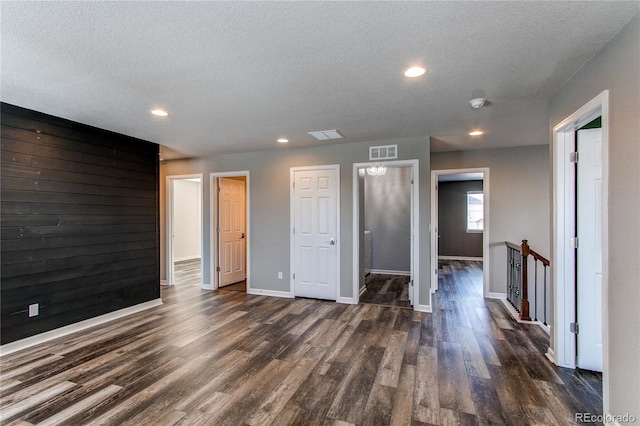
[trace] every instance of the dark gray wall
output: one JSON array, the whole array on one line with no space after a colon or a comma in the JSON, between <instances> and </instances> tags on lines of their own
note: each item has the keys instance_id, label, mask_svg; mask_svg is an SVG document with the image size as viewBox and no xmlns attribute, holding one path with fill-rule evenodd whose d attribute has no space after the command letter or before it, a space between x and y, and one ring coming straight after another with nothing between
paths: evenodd
<instances>
[{"instance_id":1,"label":"dark gray wall","mask_svg":"<svg viewBox=\"0 0 640 426\"><path fill-rule=\"evenodd\" d=\"M388 167L385 175L378 177L365 175L365 228L372 232L372 269L376 270L399 271L406 272L410 271L411 193L411 167Z\"/></svg>"},{"instance_id":2,"label":"dark gray wall","mask_svg":"<svg viewBox=\"0 0 640 426\"><path fill-rule=\"evenodd\" d=\"M7 343L151 300L159 298L158 159L158 145L2 103L1 107L2 131L1 207L2 211L1 238L1 324L2 344ZM28 305L37 303L40 307L40 315L29 318L27 312Z\"/></svg>"},{"instance_id":3,"label":"dark gray wall","mask_svg":"<svg viewBox=\"0 0 640 426\"><path fill-rule=\"evenodd\" d=\"M438 213L439 251L438 256L483 257L483 234L477 232L471 233L466 231L466 204L468 191L482 191L483 187L482 181L461 181L457 182L439 182L438 187Z\"/></svg>"},{"instance_id":4,"label":"dark gray wall","mask_svg":"<svg viewBox=\"0 0 640 426\"><path fill-rule=\"evenodd\" d=\"M610 351L604 358L609 375L603 379L605 404L609 404L609 413L616 415L631 414L640 419L640 333L640 311L637 304L640 299L640 265L638 251L640 244L640 37L640 14L634 17L613 39L576 74L567 83L549 102L550 120L550 132L557 125L603 91L609 89L609 192L608 209L609 215L607 224L609 249L608 288L604 289L608 295L607 318L604 319Z\"/></svg>"},{"instance_id":5,"label":"dark gray wall","mask_svg":"<svg viewBox=\"0 0 640 426\"><path fill-rule=\"evenodd\" d=\"M431 158L431 170L441 170L483 168L489 168L489 180L485 179L485 198L488 189L490 230L489 235L489 261L485 260L484 267L489 267L490 277L489 292L505 294L507 286L506 281L507 273L505 240L517 243L527 238L532 248L547 258L550 252L549 234L550 224L549 210L550 202L550 166L548 145L526 147L432 153Z\"/></svg>"}]
</instances>

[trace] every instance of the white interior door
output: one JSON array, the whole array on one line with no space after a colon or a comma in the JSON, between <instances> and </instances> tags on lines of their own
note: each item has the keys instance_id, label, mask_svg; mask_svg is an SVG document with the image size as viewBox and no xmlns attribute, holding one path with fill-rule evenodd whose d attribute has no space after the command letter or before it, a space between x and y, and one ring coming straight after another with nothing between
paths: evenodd
<instances>
[{"instance_id":1,"label":"white interior door","mask_svg":"<svg viewBox=\"0 0 640 426\"><path fill-rule=\"evenodd\" d=\"M293 175L293 259L293 287L295 296L332 300L336 300L337 292L337 263L338 183L338 169L333 167L325 169L294 170Z\"/></svg>"},{"instance_id":2,"label":"white interior door","mask_svg":"<svg viewBox=\"0 0 640 426\"><path fill-rule=\"evenodd\" d=\"M577 164L577 205L576 211L578 244L577 253L577 322L579 326L577 340L577 363L580 368L596 371L602 371L603 348L602 337L602 224L601 216L602 206L602 129L585 129L577 132L577 150L579 154L579 160Z\"/></svg>"},{"instance_id":3,"label":"white interior door","mask_svg":"<svg viewBox=\"0 0 640 426\"><path fill-rule=\"evenodd\" d=\"M219 287L221 287L241 281L246 278L245 263L245 219L246 209L245 182L240 180L228 178L219 178L219 195L218 210L219 226L219 264L220 270Z\"/></svg>"}]
</instances>

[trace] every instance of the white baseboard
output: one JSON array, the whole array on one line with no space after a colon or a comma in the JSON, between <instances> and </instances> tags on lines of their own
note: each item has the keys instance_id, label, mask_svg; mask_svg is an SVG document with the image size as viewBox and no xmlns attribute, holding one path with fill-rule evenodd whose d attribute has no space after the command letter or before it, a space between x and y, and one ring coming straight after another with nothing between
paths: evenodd
<instances>
[{"instance_id":1,"label":"white baseboard","mask_svg":"<svg viewBox=\"0 0 640 426\"><path fill-rule=\"evenodd\" d=\"M268 296L288 298L294 298L293 292L279 291L263 289L248 288L247 290L247 294Z\"/></svg>"},{"instance_id":2,"label":"white baseboard","mask_svg":"<svg viewBox=\"0 0 640 426\"><path fill-rule=\"evenodd\" d=\"M472 261L483 261L483 257L475 257L455 256L438 256L438 260L451 260Z\"/></svg>"},{"instance_id":3,"label":"white baseboard","mask_svg":"<svg viewBox=\"0 0 640 426\"><path fill-rule=\"evenodd\" d=\"M486 298L493 299L499 299L506 300L507 296L506 293L490 292L488 292Z\"/></svg>"},{"instance_id":4,"label":"white baseboard","mask_svg":"<svg viewBox=\"0 0 640 426\"><path fill-rule=\"evenodd\" d=\"M555 366L556 364L555 357L555 353L552 348L549 347L546 352L545 355Z\"/></svg>"},{"instance_id":5,"label":"white baseboard","mask_svg":"<svg viewBox=\"0 0 640 426\"><path fill-rule=\"evenodd\" d=\"M375 269L371 269L370 272L374 274L394 275L405 276L410 276L412 272L408 271L389 270Z\"/></svg>"},{"instance_id":6,"label":"white baseboard","mask_svg":"<svg viewBox=\"0 0 640 426\"><path fill-rule=\"evenodd\" d=\"M550 335L550 327L544 324L540 321L535 320L533 321L529 321L521 320L518 312L511 304L507 299L506 301L506 294L505 297L500 299L505 307L512 317L515 320L519 323L526 324L535 324L540 326L546 333Z\"/></svg>"},{"instance_id":7,"label":"white baseboard","mask_svg":"<svg viewBox=\"0 0 640 426\"><path fill-rule=\"evenodd\" d=\"M414 311L430 313L432 313L432 309L430 305L425 305L418 304L414 305Z\"/></svg>"},{"instance_id":8,"label":"white baseboard","mask_svg":"<svg viewBox=\"0 0 640 426\"><path fill-rule=\"evenodd\" d=\"M202 256L198 255L191 255L189 256L180 257L178 258L174 258L174 263L177 262L192 260L200 260Z\"/></svg>"},{"instance_id":9,"label":"white baseboard","mask_svg":"<svg viewBox=\"0 0 640 426\"><path fill-rule=\"evenodd\" d=\"M158 298L151 301L146 302L105 314L62 327L0 346L0 356L6 355L61 337L80 331L140 312L163 304L162 299Z\"/></svg>"},{"instance_id":10,"label":"white baseboard","mask_svg":"<svg viewBox=\"0 0 640 426\"><path fill-rule=\"evenodd\" d=\"M337 301L336 301L337 303L350 304L358 304L358 302L354 299L356 298L348 297L338 297Z\"/></svg>"},{"instance_id":11,"label":"white baseboard","mask_svg":"<svg viewBox=\"0 0 640 426\"><path fill-rule=\"evenodd\" d=\"M201 289L206 290L213 290L214 288L213 284L206 283L202 283L201 285Z\"/></svg>"},{"instance_id":12,"label":"white baseboard","mask_svg":"<svg viewBox=\"0 0 640 426\"><path fill-rule=\"evenodd\" d=\"M160 285L165 286L167 286L174 285L170 283L166 280L161 280L160 283Z\"/></svg>"}]
</instances>

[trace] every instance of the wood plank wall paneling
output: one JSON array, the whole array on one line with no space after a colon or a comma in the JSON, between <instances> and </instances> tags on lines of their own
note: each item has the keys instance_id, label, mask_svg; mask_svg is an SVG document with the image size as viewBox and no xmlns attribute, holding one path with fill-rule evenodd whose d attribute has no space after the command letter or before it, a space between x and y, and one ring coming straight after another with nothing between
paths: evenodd
<instances>
[{"instance_id":1,"label":"wood plank wall paneling","mask_svg":"<svg viewBox=\"0 0 640 426\"><path fill-rule=\"evenodd\" d=\"M0 274L1 344L7 343L160 297L159 282L159 145L11 105L2 103L1 108L1 269ZM39 303L39 316L28 318L28 305Z\"/></svg>"}]
</instances>

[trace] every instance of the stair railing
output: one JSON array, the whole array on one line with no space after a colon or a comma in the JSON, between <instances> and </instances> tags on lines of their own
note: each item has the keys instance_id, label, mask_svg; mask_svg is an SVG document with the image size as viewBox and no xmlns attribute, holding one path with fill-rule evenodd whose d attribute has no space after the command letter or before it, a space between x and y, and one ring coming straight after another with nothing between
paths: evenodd
<instances>
[{"instance_id":1,"label":"stair railing","mask_svg":"<svg viewBox=\"0 0 640 426\"><path fill-rule=\"evenodd\" d=\"M547 326L549 303L548 299L549 295L549 268L550 264L549 260L530 248L527 240L523 240L520 246L509 242L505 242L507 249L507 299L520 314L520 319L524 321L539 321ZM534 273L533 282L534 287L532 296L534 301L533 320L530 314L529 287L529 259L530 255L533 261L533 269ZM539 282L539 275L542 275L542 283ZM542 298L540 294L540 286L542 290ZM539 311L539 307L542 307L542 312Z\"/></svg>"}]
</instances>

